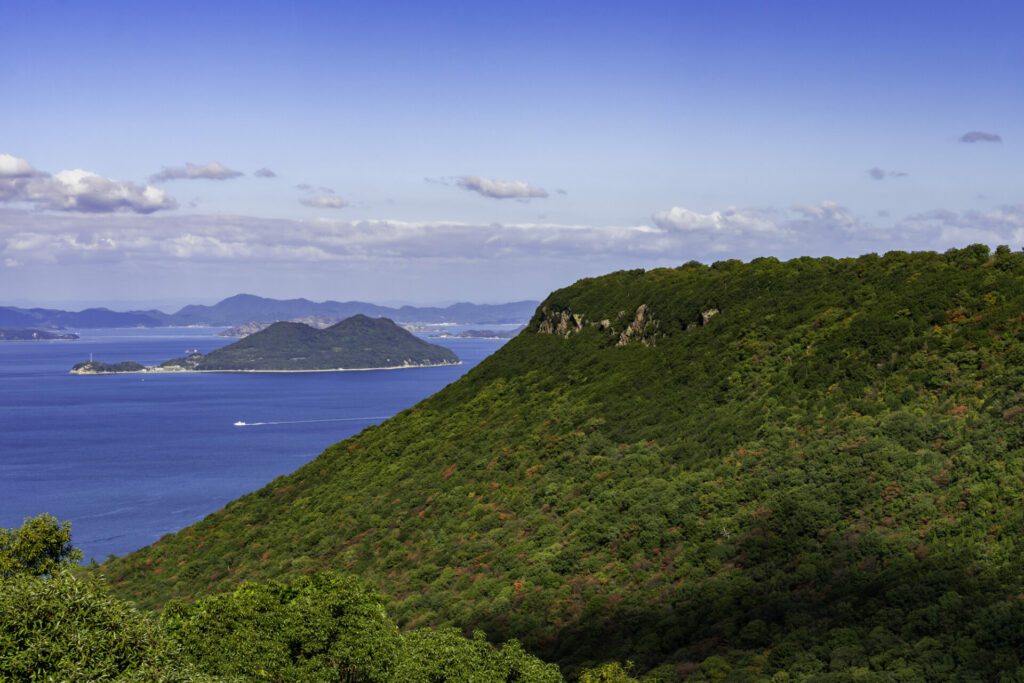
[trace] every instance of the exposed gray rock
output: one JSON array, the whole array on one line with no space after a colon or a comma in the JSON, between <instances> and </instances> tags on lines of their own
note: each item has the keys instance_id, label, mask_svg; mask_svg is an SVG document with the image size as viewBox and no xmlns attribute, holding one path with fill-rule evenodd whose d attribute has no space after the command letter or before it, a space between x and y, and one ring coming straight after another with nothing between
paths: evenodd
<instances>
[{"instance_id":1,"label":"exposed gray rock","mask_svg":"<svg viewBox=\"0 0 1024 683\"><path fill-rule=\"evenodd\" d=\"M567 337L588 327L596 327L599 331L609 333L619 347L631 343L640 343L650 347L655 345L656 336L660 333L658 321L651 318L646 305L642 303L637 309L632 321L619 331L615 328L622 326L622 322L614 323L607 318L599 321L588 321L584 315L567 311L552 311L546 308L540 309L541 316L537 329L538 333L551 334ZM626 314L623 310L616 319L620 321Z\"/></svg>"},{"instance_id":2,"label":"exposed gray rock","mask_svg":"<svg viewBox=\"0 0 1024 683\"><path fill-rule=\"evenodd\" d=\"M573 314L568 311L553 312L543 308L541 311L542 316L538 329L539 333L554 334L567 337L573 332L577 332L583 328L586 321L582 315L578 314Z\"/></svg>"},{"instance_id":3,"label":"exposed gray rock","mask_svg":"<svg viewBox=\"0 0 1024 683\"><path fill-rule=\"evenodd\" d=\"M658 321L648 316L648 310L646 304L641 304L637 309L633 320L619 336L617 346L624 346L631 343L638 342L647 346L654 346L656 336L658 332Z\"/></svg>"}]
</instances>

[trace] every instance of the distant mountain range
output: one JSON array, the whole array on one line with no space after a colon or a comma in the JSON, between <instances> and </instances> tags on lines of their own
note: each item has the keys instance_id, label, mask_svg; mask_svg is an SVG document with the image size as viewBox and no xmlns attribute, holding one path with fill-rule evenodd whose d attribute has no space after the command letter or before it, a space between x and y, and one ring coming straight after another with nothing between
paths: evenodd
<instances>
[{"instance_id":1,"label":"distant mountain range","mask_svg":"<svg viewBox=\"0 0 1024 683\"><path fill-rule=\"evenodd\" d=\"M156 310L118 312L103 308L91 308L76 312L39 308L0 307L0 327L26 327L59 329L70 328L153 327L201 325L226 326L258 321L273 321L315 316L329 316L342 319L360 314L372 317L385 317L402 322L507 324L526 321L532 316L539 302L530 300L499 304L457 303L447 307L387 307L359 301L339 302L335 301L315 302L304 299L277 300L248 294L239 294L223 300L213 306L189 305L172 314Z\"/></svg>"}]
</instances>

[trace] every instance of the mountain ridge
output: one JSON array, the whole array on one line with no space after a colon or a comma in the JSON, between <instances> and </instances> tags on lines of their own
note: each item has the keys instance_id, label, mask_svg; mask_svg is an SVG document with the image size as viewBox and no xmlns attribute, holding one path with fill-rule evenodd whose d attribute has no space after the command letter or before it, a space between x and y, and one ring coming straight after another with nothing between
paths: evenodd
<instances>
[{"instance_id":1,"label":"mountain ridge","mask_svg":"<svg viewBox=\"0 0 1024 683\"><path fill-rule=\"evenodd\" d=\"M286 578L325 568L354 572L375 583L403 628L457 624L499 639L518 638L531 651L572 671L607 659L633 660L646 680L756 679L784 673L792 678L997 679L1024 666L1018 647L1024 628L1024 542L1016 532L1024 523L1024 253L976 245L942 254L893 252L856 258L756 259L612 273L555 291L538 307L526 330L452 385L385 422L329 448L310 463L151 546L101 566L115 592L149 605L223 590L246 579Z\"/></svg>"}]
</instances>

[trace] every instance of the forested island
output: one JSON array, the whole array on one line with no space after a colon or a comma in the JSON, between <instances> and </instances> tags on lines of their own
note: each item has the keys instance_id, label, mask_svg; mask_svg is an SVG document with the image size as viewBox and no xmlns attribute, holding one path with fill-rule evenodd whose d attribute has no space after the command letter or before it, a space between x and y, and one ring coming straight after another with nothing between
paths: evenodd
<instances>
[{"instance_id":1,"label":"forested island","mask_svg":"<svg viewBox=\"0 0 1024 683\"><path fill-rule=\"evenodd\" d=\"M941 254L893 252L856 258L756 259L612 273L555 291L541 304L525 330L455 383L385 422L332 446L310 463L150 546L87 571L104 579L116 606L126 600L163 613L149 622L174 645L185 663L209 674L288 678L289 667L308 666L340 680L339 665L323 649L357 652L362 599L359 586L369 586L402 638L424 638L433 654L452 652L457 664L424 680L466 680L503 642L498 658L526 652L560 669L492 670L477 680L663 681L754 680L1016 680L1024 666L1024 505L1024 253L975 245ZM343 666L353 680L395 681L398 663L382 673L370 660L346 659ZM264 625L312 623L348 594L351 611L340 608L307 635L286 629L255 635ZM339 572L365 581L321 594ZM408 645L390 640L383 660L399 663Z\"/></svg>"},{"instance_id":2,"label":"forested island","mask_svg":"<svg viewBox=\"0 0 1024 683\"><path fill-rule=\"evenodd\" d=\"M41 341L64 340L79 340L79 335L72 333L65 333L46 330L26 328L0 328L0 341Z\"/></svg>"},{"instance_id":3,"label":"forested island","mask_svg":"<svg viewBox=\"0 0 1024 683\"><path fill-rule=\"evenodd\" d=\"M93 361L78 363L70 370L74 374L104 374L122 372L271 372L408 368L456 364L460 362L456 354L448 349L426 342L387 319L357 315L322 330L301 323L279 322L238 341L206 354L195 353L185 357L168 360L157 366L145 366L131 362L110 365Z\"/></svg>"}]
</instances>

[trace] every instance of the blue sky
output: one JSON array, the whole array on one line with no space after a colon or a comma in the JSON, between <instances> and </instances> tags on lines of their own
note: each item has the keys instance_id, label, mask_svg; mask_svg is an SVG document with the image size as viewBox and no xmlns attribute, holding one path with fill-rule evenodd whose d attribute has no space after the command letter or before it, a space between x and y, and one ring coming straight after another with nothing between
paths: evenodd
<instances>
[{"instance_id":1,"label":"blue sky","mask_svg":"<svg viewBox=\"0 0 1024 683\"><path fill-rule=\"evenodd\" d=\"M542 298L550 290L609 270L761 256L854 255L870 251L944 249L976 242L1024 247L1024 88L1024 5L1007 2L688 2L353 3L45 2L0 4L5 63L0 82L0 304L163 306L209 302L243 291L269 296L421 303Z\"/></svg>"}]
</instances>

